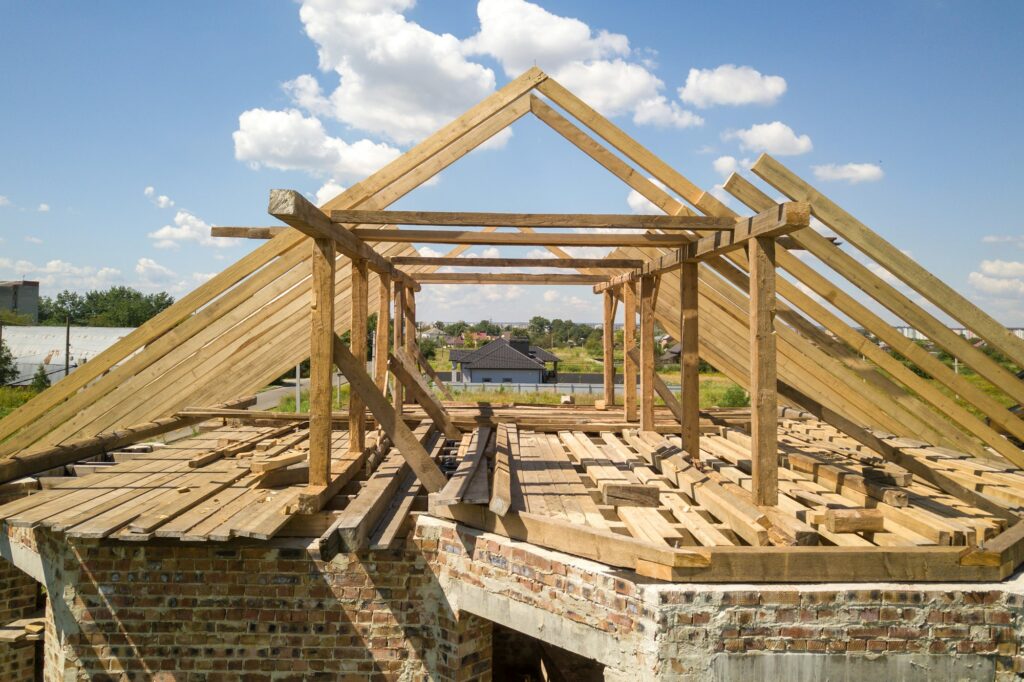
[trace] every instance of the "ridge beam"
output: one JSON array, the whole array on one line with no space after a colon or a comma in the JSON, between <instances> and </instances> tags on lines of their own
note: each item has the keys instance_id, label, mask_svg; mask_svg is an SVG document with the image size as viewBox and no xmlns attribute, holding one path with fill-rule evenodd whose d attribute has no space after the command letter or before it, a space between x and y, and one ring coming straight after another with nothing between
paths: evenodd
<instances>
[{"instance_id":1,"label":"ridge beam","mask_svg":"<svg viewBox=\"0 0 1024 682\"><path fill-rule=\"evenodd\" d=\"M510 284L533 285L591 285L605 281L605 277L601 275L571 274L494 273L470 272L466 273L419 273L413 276L421 284Z\"/></svg>"}]
</instances>

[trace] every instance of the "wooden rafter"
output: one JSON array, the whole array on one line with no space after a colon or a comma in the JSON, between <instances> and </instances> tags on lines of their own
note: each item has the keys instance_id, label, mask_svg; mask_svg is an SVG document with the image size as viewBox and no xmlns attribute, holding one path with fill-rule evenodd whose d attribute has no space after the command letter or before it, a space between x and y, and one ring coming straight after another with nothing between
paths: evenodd
<instances>
[{"instance_id":1,"label":"wooden rafter","mask_svg":"<svg viewBox=\"0 0 1024 682\"><path fill-rule=\"evenodd\" d=\"M546 259L539 261L535 258L434 257L416 256L398 256L390 259L394 265L411 265L434 266L535 268L539 267L552 268L635 268L643 265L645 261L637 259L561 258Z\"/></svg>"},{"instance_id":2,"label":"wooden rafter","mask_svg":"<svg viewBox=\"0 0 1024 682\"><path fill-rule=\"evenodd\" d=\"M533 233L491 232L460 230L391 230L371 228L355 228L349 232L359 239L369 242L387 242L527 246L621 246L626 245L643 246L662 245L679 246L683 241L682 234L653 234L647 233L631 234L585 233Z\"/></svg>"},{"instance_id":3,"label":"wooden rafter","mask_svg":"<svg viewBox=\"0 0 1024 682\"><path fill-rule=\"evenodd\" d=\"M569 274L541 274L519 273L471 273L426 273L415 275L415 280L421 284L510 284L533 285L587 285L605 281L601 275Z\"/></svg>"},{"instance_id":4,"label":"wooden rafter","mask_svg":"<svg viewBox=\"0 0 1024 682\"><path fill-rule=\"evenodd\" d=\"M331 212L331 221L342 224L478 227L581 228L594 228L684 230L733 230L735 224L732 220L713 217L619 214L528 214L506 213L456 212L337 210Z\"/></svg>"}]
</instances>

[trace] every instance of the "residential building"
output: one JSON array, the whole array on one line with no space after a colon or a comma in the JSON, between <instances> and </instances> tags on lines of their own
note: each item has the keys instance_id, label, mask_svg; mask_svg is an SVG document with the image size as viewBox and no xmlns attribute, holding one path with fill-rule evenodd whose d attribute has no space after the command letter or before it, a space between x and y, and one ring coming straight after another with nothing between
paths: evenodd
<instances>
[{"instance_id":1,"label":"residential building","mask_svg":"<svg viewBox=\"0 0 1024 682\"><path fill-rule=\"evenodd\" d=\"M20 315L27 315L32 323L39 323L39 282L22 280L20 281L8 281L0 282L0 310L8 310Z\"/></svg>"},{"instance_id":2,"label":"residential building","mask_svg":"<svg viewBox=\"0 0 1024 682\"><path fill-rule=\"evenodd\" d=\"M557 380L557 369L558 357L548 351L536 346L531 346L528 338L514 338L509 340L498 338L475 350L450 350L454 381L465 383L543 383ZM548 362L553 366L548 369Z\"/></svg>"}]
</instances>

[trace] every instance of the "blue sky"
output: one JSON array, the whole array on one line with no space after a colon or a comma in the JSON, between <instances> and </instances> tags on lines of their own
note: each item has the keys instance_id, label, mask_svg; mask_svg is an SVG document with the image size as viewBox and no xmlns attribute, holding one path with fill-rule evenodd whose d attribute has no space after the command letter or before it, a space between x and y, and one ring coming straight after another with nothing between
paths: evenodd
<instances>
[{"instance_id":1,"label":"blue sky","mask_svg":"<svg viewBox=\"0 0 1024 682\"><path fill-rule=\"evenodd\" d=\"M697 184L710 190L735 166L767 149L877 231L1008 325L1024 327L1024 225L1011 201L1022 185L1024 77L1023 7L1011 2L714 3L640 2L373 0L246 1L210 3L0 3L0 81L6 94L0 113L0 278L39 278L46 294L120 283L180 295L255 246L251 243L219 244L203 236L210 224L272 225L265 213L268 189L287 186L324 198L334 185L346 188L534 62L590 101ZM534 120L523 119L500 148L476 152L394 206L421 209L630 212L627 189ZM420 296L421 319L526 320L533 314L597 321L600 307L588 288L430 287ZM502 249L502 255L524 255L530 249Z\"/></svg>"}]
</instances>

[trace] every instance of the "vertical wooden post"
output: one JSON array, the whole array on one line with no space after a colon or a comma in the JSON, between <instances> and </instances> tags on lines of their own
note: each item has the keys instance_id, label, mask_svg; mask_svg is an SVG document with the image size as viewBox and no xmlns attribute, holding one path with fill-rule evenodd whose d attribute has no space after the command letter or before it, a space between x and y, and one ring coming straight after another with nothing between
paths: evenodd
<instances>
[{"instance_id":1,"label":"vertical wooden post","mask_svg":"<svg viewBox=\"0 0 1024 682\"><path fill-rule=\"evenodd\" d=\"M682 262L680 276L681 323L680 334L680 382L681 388L680 403L682 412L681 427L681 440L684 451L688 452L692 461L696 463L699 459L699 386L698 283L698 264L694 262Z\"/></svg>"},{"instance_id":2,"label":"vertical wooden post","mask_svg":"<svg viewBox=\"0 0 1024 682\"><path fill-rule=\"evenodd\" d=\"M416 310L415 291L410 286L405 293L405 303L406 307L405 320L405 348L411 357L415 359L418 355L417 341Z\"/></svg>"},{"instance_id":3,"label":"vertical wooden post","mask_svg":"<svg viewBox=\"0 0 1024 682\"><path fill-rule=\"evenodd\" d=\"M366 349L368 302L368 271L365 259L352 259L351 266L350 311L350 351L365 370L366 364ZM349 411L349 452L362 452L365 447L365 405L358 391L350 384Z\"/></svg>"},{"instance_id":4,"label":"vertical wooden post","mask_svg":"<svg viewBox=\"0 0 1024 682\"><path fill-rule=\"evenodd\" d=\"M637 309L636 290L634 282L627 282L622 285L624 308L624 324L623 349L624 357L623 372L624 394L624 421L637 421L637 365L630 353L636 346L636 317Z\"/></svg>"},{"instance_id":5,"label":"vertical wooden post","mask_svg":"<svg viewBox=\"0 0 1024 682\"><path fill-rule=\"evenodd\" d=\"M654 343L654 297L657 278L652 275L640 278L640 429L645 430L655 430L654 389L655 370Z\"/></svg>"},{"instance_id":6,"label":"vertical wooden post","mask_svg":"<svg viewBox=\"0 0 1024 682\"><path fill-rule=\"evenodd\" d=\"M749 241L748 249L750 298L750 365L751 369L750 390L752 406L752 491L754 504L775 506L778 502L778 487L776 349L774 326L776 298L775 273L775 244L772 238L757 237Z\"/></svg>"},{"instance_id":7,"label":"vertical wooden post","mask_svg":"<svg viewBox=\"0 0 1024 682\"><path fill-rule=\"evenodd\" d=\"M394 304L393 309L394 322L393 327L393 347L397 349L404 347L405 293L405 287L401 281L395 281L393 285ZM404 385L392 374L392 397L394 409L398 415L402 413L404 398Z\"/></svg>"},{"instance_id":8,"label":"vertical wooden post","mask_svg":"<svg viewBox=\"0 0 1024 682\"><path fill-rule=\"evenodd\" d=\"M614 363L614 323L616 303L616 298L613 290L606 290L604 294L603 359L603 379L604 387L603 398L607 408L615 404Z\"/></svg>"},{"instance_id":9,"label":"vertical wooden post","mask_svg":"<svg viewBox=\"0 0 1024 682\"><path fill-rule=\"evenodd\" d=\"M310 421L309 482L310 486L326 486L330 480L332 425L332 390L335 282L335 247L332 239L315 239L313 243L312 270L311 338L309 399Z\"/></svg>"},{"instance_id":10,"label":"vertical wooden post","mask_svg":"<svg viewBox=\"0 0 1024 682\"><path fill-rule=\"evenodd\" d=\"M374 377L375 383L383 394L387 392L388 352L389 348L391 283L389 275L379 274L379 281L377 324L374 341Z\"/></svg>"}]
</instances>

